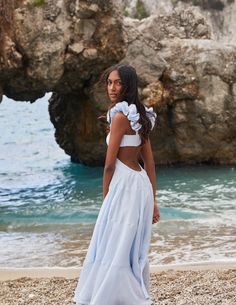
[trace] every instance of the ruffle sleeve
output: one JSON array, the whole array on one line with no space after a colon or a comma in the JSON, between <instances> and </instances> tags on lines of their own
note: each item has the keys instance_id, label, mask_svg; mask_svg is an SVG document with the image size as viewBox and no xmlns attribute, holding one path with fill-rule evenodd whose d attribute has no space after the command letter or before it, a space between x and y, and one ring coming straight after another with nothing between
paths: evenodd
<instances>
[{"instance_id":1,"label":"ruffle sleeve","mask_svg":"<svg viewBox=\"0 0 236 305\"><path fill-rule=\"evenodd\" d=\"M140 115L137 111L137 108L135 104L127 105L129 104L125 101L121 101L123 102L116 103L116 105L110 109L107 113L107 120L110 125L114 115L118 112L123 112L124 115L129 119L131 127L133 130L138 131L142 126L138 121L140 117Z\"/></svg>"},{"instance_id":2,"label":"ruffle sleeve","mask_svg":"<svg viewBox=\"0 0 236 305\"><path fill-rule=\"evenodd\" d=\"M157 115L153 109L153 107L149 107L149 108L145 106L144 106L146 110L146 113L148 117L151 122L152 128L150 129L153 129L155 125Z\"/></svg>"},{"instance_id":3,"label":"ruffle sleeve","mask_svg":"<svg viewBox=\"0 0 236 305\"><path fill-rule=\"evenodd\" d=\"M123 102L116 103L116 105L107 111L107 121L110 125L114 115L118 112L123 112L124 115L129 119L131 127L133 130L138 131L142 126L138 121L140 117L140 115L135 104L133 104L127 105L129 104L125 101L121 101ZM145 106L146 112L148 117L151 122L153 130L153 126L154 128L156 117L156 113L154 112L152 107L149 108Z\"/></svg>"}]
</instances>

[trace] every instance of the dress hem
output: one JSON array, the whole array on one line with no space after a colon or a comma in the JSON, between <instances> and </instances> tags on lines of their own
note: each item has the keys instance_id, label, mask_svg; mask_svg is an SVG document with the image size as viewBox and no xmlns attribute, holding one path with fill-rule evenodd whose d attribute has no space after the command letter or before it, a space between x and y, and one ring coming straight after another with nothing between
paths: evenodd
<instances>
[{"instance_id":1,"label":"dress hem","mask_svg":"<svg viewBox=\"0 0 236 305\"><path fill-rule=\"evenodd\" d=\"M100 305L98 304L92 303L90 302L84 301L80 302L82 301L77 301L73 299L73 302L77 304L75 305ZM148 301L138 305L151 305L155 303L150 300L150 302L147 300Z\"/></svg>"}]
</instances>

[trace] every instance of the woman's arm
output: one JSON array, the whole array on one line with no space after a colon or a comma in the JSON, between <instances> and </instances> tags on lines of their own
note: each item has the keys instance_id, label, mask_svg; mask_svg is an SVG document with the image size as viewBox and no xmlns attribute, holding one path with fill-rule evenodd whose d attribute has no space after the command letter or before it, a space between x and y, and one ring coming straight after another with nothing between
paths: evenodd
<instances>
[{"instance_id":1,"label":"woman's arm","mask_svg":"<svg viewBox=\"0 0 236 305\"><path fill-rule=\"evenodd\" d=\"M154 204L156 201L156 177L155 164L152 151L150 140L148 139L144 145L142 147L140 153L142 159L144 163L144 167L146 171L152 185L153 190Z\"/></svg>"},{"instance_id":2,"label":"woman's arm","mask_svg":"<svg viewBox=\"0 0 236 305\"><path fill-rule=\"evenodd\" d=\"M156 198L156 179L155 164L151 147L151 144L149 138L147 142L142 146L140 154L142 159L143 159L145 169L152 185L153 190L154 204L153 216L152 223L153 224L159 221L160 219L160 213L159 209L157 205Z\"/></svg>"},{"instance_id":3,"label":"woman's arm","mask_svg":"<svg viewBox=\"0 0 236 305\"><path fill-rule=\"evenodd\" d=\"M122 138L126 131L127 125L127 117L122 113L121 112L117 112L113 117L112 119L112 123L110 129L110 133L109 144L107 150L104 169L103 176L103 201L109 189L109 185L115 170L115 164L120 145Z\"/></svg>"}]
</instances>

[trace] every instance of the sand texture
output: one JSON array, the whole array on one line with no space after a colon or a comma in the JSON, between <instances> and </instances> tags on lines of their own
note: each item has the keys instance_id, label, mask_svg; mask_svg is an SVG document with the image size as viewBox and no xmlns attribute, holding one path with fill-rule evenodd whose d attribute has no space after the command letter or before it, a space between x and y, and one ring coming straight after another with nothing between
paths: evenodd
<instances>
[{"instance_id":1,"label":"sand texture","mask_svg":"<svg viewBox=\"0 0 236 305\"><path fill-rule=\"evenodd\" d=\"M236 305L236 269L219 269L217 270L189 270L185 271L175 270L168 270L155 273L151 273L150 292L152 299L156 305L232 305ZM22 277L14 280L5 280L0 282L0 305L7 305L75 305L72 299L77 282L77 278L71 279L67 279L63 277L41 278Z\"/></svg>"}]
</instances>

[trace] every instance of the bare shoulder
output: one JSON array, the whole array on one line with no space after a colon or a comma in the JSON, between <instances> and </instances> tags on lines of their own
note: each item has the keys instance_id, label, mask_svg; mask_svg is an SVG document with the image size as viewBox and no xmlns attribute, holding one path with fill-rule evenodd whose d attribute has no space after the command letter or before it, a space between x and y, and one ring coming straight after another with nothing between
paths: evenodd
<instances>
[{"instance_id":1,"label":"bare shoulder","mask_svg":"<svg viewBox=\"0 0 236 305\"><path fill-rule=\"evenodd\" d=\"M118 112L113 116L112 120L112 124L114 127L114 125L119 127L120 126L127 127L129 122L129 121L126 115L123 114L123 112Z\"/></svg>"}]
</instances>

